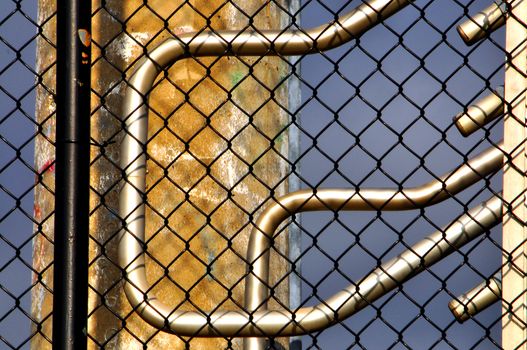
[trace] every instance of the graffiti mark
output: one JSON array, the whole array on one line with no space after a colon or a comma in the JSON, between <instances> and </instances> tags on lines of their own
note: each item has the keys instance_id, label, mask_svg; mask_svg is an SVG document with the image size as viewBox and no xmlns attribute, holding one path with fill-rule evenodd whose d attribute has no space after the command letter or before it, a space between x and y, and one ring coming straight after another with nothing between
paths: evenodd
<instances>
[{"instance_id":1,"label":"graffiti mark","mask_svg":"<svg viewBox=\"0 0 527 350\"><path fill-rule=\"evenodd\" d=\"M55 160L53 159L49 159L39 168L38 173L41 175L48 171L52 173L56 172L55 171Z\"/></svg>"},{"instance_id":2,"label":"graffiti mark","mask_svg":"<svg viewBox=\"0 0 527 350\"><path fill-rule=\"evenodd\" d=\"M231 83L233 87L237 85L241 80L245 78L246 75L243 72L239 71L235 71L231 76Z\"/></svg>"},{"instance_id":3,"label":"graffiti mark","mask_svg":"<svg viewBox=\"0 0 527 350\"><path fill-rule=\"evenodd\" d=\"M34 218L39 221L41 218L42 213L41 208L38 204L34 204Z\"/></svg>"}]
</instances>

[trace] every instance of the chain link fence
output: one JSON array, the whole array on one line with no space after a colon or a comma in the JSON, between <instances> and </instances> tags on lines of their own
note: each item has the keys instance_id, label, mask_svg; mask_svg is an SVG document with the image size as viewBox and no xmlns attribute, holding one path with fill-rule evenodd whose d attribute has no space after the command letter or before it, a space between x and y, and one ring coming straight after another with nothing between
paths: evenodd
<instances>
[{"instance_id":1,"label":"chain link fence","mask_svg":"<svg viewBox=\"0 0 527 350\"><path fill-rule=\"evenodd\" d=\"M511 6L466 0L369 1L341 0L201 1L92 1L92 30L77 33L89 52L81 64L91 64L91 110L90 225L87 334L89 349L404 349L502 349L502 322L515 304L501 303L501 270L514 254L502 248L501 209L522 226L525 218L515 216L510 199L502 198L503 163L514 172L523 173L511 160L511 154L524 148L519 145L506 152L502 142L504 117L513 118L518 99L504 101L505 66L515 58L505 44L504 18ZM3 0L0 11L0 349L52 349L53 267L65 262L53 260L55 183L56 87L56 2L49 0ZM460 296L483 282L482 288Z\"/></svg>"}]
</instances>

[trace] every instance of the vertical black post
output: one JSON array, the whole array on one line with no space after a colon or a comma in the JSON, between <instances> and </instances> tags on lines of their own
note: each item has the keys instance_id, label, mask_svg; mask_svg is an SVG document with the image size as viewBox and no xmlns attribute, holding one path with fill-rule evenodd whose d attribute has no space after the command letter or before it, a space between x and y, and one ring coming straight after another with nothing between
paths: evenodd
<instances>
[{"instance_id":1,"label":"vertical black post","mask_svg":"<svg viewBox=\"0 0 527 350\"><path fill-rule=\"evenodd\" d=\"M87 324L88 280L89 165L90 137L90 82L91 0L57 0L57 114L55 218L53 326L53 350L82 350L87 348L86 328Z\"/></svg>"}]
</instances>

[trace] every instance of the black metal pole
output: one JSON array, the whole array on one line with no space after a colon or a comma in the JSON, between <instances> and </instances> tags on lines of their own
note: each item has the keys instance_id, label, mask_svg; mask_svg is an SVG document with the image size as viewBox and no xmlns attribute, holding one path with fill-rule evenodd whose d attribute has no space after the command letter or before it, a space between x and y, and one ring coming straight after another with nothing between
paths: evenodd
<instances>
[{"instance_id":1,"label":"black metal pole","mask_svg":"<svg viewBox=\"0 0 527 350\"><path fill-rule=\"evenodd\" d=\"M54 260L53 334L53 350L82 350L87 348L88 263L89 182L90 120L90 64L91 24L91 0L57 0L57 111L55 221Z\"/></svg>"}]
</instances>

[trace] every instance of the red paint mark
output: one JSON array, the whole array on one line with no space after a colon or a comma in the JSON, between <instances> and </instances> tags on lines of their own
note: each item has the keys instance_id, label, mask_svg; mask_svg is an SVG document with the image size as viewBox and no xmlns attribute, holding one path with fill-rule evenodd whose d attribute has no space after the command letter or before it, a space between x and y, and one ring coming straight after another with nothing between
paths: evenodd
<instances>
[{"instance_id":1,"label":"red paint mark","mask_svg":"<svg viewBox=\"0 0 527 350\"><path fill-rule=\"evenodd\" d=\"M34 207L34 215L35 219L40 220L41 218L41 214L42 214L40 206L37 204L35 204Z\"/></svg>"},{"instance_id":2,"label":"red paint mark","mask_svg":"<svg viewBox=\"0 0 527 350\"><path fill-rule=\"evenodd\" d=\"M38 170L39 174L44 174L44 172L49 171L53 173L55 172L55 161L54 159L50 159L45 162L43 166Z\"/></svg>"}]
</instances>

